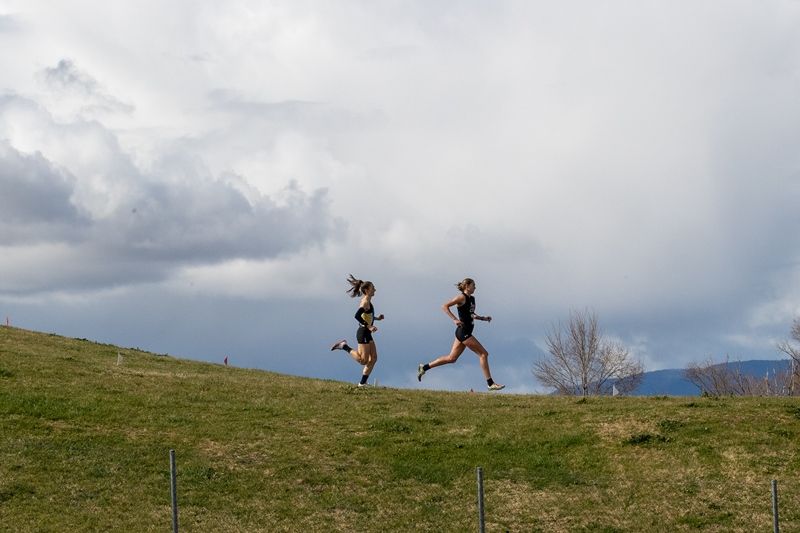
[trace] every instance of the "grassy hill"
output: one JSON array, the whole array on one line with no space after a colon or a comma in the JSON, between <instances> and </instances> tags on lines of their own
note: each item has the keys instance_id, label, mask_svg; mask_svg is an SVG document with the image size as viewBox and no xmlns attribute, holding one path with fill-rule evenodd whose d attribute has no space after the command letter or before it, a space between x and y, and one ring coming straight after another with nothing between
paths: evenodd
<instances>
[{"instance_id":1,"label":"grassy hill","mask_svg":"<svg viewBox=\"0 0 800 533\"><path fill-rule=\"evenodd\" d=\"M484 468L487 531L771 531L770 479L779 479L782 530L800 531L800 403L792 399L594 398L584 402L574 398L354 388L351 384L291 377L260 371L230 368L0 326L0 531L170 531L169 449L176 449L181 531L469 531L477 529L475 466Z\"/></svg>"}]
</instances>

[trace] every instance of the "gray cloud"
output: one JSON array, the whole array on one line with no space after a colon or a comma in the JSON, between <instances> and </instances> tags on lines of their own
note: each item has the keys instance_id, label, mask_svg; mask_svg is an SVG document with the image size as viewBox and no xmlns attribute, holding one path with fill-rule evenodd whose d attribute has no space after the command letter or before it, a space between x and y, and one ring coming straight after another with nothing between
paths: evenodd
<instances>
[{"instance_id":1,"label":"gray cloud","mask_svg":"<svg viewBox=\"0 0 800 533\"><path fill-rule=\"evenodd\" d=\"M17 19L14 15L0 15L0 33L11 32L15 32L20 29L20 25Z\"/></svg>"},{"instance_id":2,"label":"gray cloud","mask_svg":"<svg viewBox=\"0 0 800 533\"><path fill-rule=\"evenodd\" d=\"M6 246L6 259L0 269L0 290L10 293L42 290L99 288L168 278L175 269L240 259L262 260L290 254L311 246L320 245L342 233L344 225L331 214L325 189L307 192L287 178L282 181L289 184L272 197L248 188L246 197L242 190L246 178L232 174L212 175L198 159L188 154L171 153L146 171L139 169L118 142L115 135L97 123L56 123L43 109L24 99L10 96L0 100L0 138L7 134L11 139L0 141L0 245ZM42 150L28 155L13 145L21 124L36 124L46 142L38 144ZM93 149L76 157L70 147L76 142ZM60 165L47 158L58 157Z\"/></svg>"},{"instance_id":3,"label":"gray cloud","mask_svg":"<svg viewBox=\"0 0 800 533\"><path fill-rule=\"evenodd\" d=\"M99 112L114 113L132 113L134 107L107 93L97 80L88 73L79 69L71 59L61 59L56 66L44 69L41 74L44 83L49 89L62 95L81 99L83 113L95 113Z\"/></svg>"},{"instance_id":4,"label":"gray cloud","mask_svg":"<svg viewBox=\"0 0 800 533\"><path fill-rule=\"evenodd\" d=\"M235 91L223 89L216 89L207 93L211 110L230 114L244 119L244 123L237 127L258 128L263 131L265 125L296 130L303 130L315 135L326 134L340 135L349 131L359 131L385 122L386 118L380 111L367 109L359 110L339 108L328 103L315 101L291 100L271 102L249 99Z\"/></svg>"},{"instance_id":5,"label":"gray cloud","mask_svg":"<svg viewBox=\"0 0 800 533\"><path fill-rule=\"evenodd\" d=\"M6 141L0 139L0 229L0 245L28 244L45 241L66 242L75 240L79 233L88 227L90 221L87 216L78 209L71 200L74 178L62 170L56 168L39 153L25 155L16 150Z\"/></svg>"},{"instance_id":6,"label":"gray cloud","mask_svg":"<svg viewBox=\"0 0 800 533\"><path fill-rule=\"evenodd\" d=\"M229 184L219 179L207 182L167 185L152 183L138 193L136 198L124 203L106 219L95 226L97 240L120 253L144 259L176 261L192 263L216 262L235 258L264 259L295 251L311 244L320 244L338 231L338 223L331 218L324 189L307 195L291 183L286 189L287 197L285 205L278 205L271 197L263 196L253 203Z\"/></svg>"},{"instance_id":7,"label":"gray cloud","mask_svg":"<svg viewBox=\"0 0 800 533\"><path fill-rule=\"evenodd\" d=\"M320 103L299 100L278 102L260 102L247 99L233 91L222 89L215 89L208 93L209 100L213 109L239 113L246 116L285 121L299 116L303 114L313 114L314 110L321 107Z\"/></svg>"},{"instance_id":8,"label":"gray cloud","mask_svg":"<svg viewBox=\"0 0 800 533\"><path fill-rule=\"evenodd\" d=\"M82 92L88 96L98 91L99 87L95 79L85 73L80 71L70 59L61 59L55 67L44 69L44 78L47 84L53 87L66 90L74 90Z\"/></svg>"}]
</instances>

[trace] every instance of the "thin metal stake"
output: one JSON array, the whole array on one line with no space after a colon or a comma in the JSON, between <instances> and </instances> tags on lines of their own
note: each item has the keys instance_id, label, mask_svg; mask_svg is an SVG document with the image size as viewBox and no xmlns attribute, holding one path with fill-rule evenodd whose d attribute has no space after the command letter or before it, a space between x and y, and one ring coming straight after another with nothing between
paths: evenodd
<instances>
[{"instance_id":1,"label":"thin metal stake","mask_svg":"<svg viewBox=\"0 0 800 533\"><path fill-rule=\"evenodd\" d=\"M774 533L779 533L779 526L778 503L777 480L772 480L771 484L772 486L772 501L773 521Z\"/></svg>"},{"instance_id":2,"label":"thin metal stake","mask_svg":"<svg viewBox=\"0 0 800 533\"><path fill-rule=\"evenodd\" d=\"M482 467L477 467L477 477L478 499L478 505L479 533L485 533L484 499L483 478L483 472Z\"/></svg>"},{"instance_id":3,"label":"thin metal stake","mask_svg":"<svg viewBox=\"0 0 800 533\"><path fill-rule=\"evenodd\" d=\"M171 448L170 453L171 486L172 517L172 529L173 533L178 533L178 515L176 469L175 450Z\"/></svg>"}]
</instances>

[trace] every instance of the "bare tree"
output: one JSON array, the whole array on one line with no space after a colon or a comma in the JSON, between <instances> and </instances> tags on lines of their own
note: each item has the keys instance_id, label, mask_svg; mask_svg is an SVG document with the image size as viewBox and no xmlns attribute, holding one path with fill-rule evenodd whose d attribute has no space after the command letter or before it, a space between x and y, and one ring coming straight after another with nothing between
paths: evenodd
<instances>
[{"instance_id":1,"label":"bare tree","mask_svg":"<svg viewBox=\"0 0 800 533\"><path fill-rule=\"evenodd\" d=\"M800 387L796 386L800 383L800 346L795 345L794 343L800 344L800 318L795 318L790 333L790 339L782 342L778 344L778 349L792 358L792 364L791 381L790 385L791 395L800 394Z\"/></svg>"},{"instance_id":2,"label":"bare tree","mask_svg":"<svg viewBox=\"0 0 800 533\"><path fill-rule=\"evenodd\" d=\"M742 372L740 364L731 364L728 358L723 363L714 363L710 357L702 363L690 363L684 371L684 377L700 389L701 393L716 397L723 396L779 396L792 395L791 385L792 381L791 372L773 370L771 377L768 371L763 378Z\"/></svg>"},{"instance_id":3,"label":"bare tree","mask_svg":"<svg viewBox=\"0 0 800 533\"><path fill-rule=\"evenodd\" d=\"M568 323L553 325L547 333L546 340L549 355L534 363L533 374L542 384L555 388L558 393L568 395L589 395L610 394L613 387L623 394L631 392L640 384L643 372L643 365L638 361L633 360L627 348L620 343L606 340L599 328L596 314L588 311L581 312L571 311Z\"/></svg>"},{"instance_id":4,"label":"bare tree","mask_svg":"<svg viewBox=\"0 0 800 533\"><path fill-rule=\"evenodd\" d=\"M714 396L729 395L731 389L729 375L724 365L714 363L710 356L706 361L699 363L691 362L684 371L684 377L698 388L704 394L708 394Z\"/></svg>"}]
</instances>

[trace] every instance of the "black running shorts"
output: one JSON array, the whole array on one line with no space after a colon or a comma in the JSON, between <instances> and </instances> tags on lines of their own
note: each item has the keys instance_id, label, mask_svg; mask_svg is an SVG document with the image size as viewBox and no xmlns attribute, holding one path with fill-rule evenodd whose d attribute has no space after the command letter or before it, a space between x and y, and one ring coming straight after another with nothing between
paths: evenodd
<instances>
[{"instance_id":1,"label":"black running shorts","mask_svg":"<svg viewBox=\"0 0 800 533\"><path fill-rule=\"evenodd\" d=\"M373 341L372 333L366 326L360 326L357 331L357 342L360 344L368 344Z\"/></svg>"},{"instance_id":2,"label":"black running shorts","mask_svg":"<svg viewBox=\"0 0 800 533\"><path fill-rule=\"evenodd\" d=\"M474 328L474 323L469 324L463 324L457 327L455 333L455 337L461 342L463 342L469 338L472 337L472 333Z\"/></svg>"}]
</instances>

